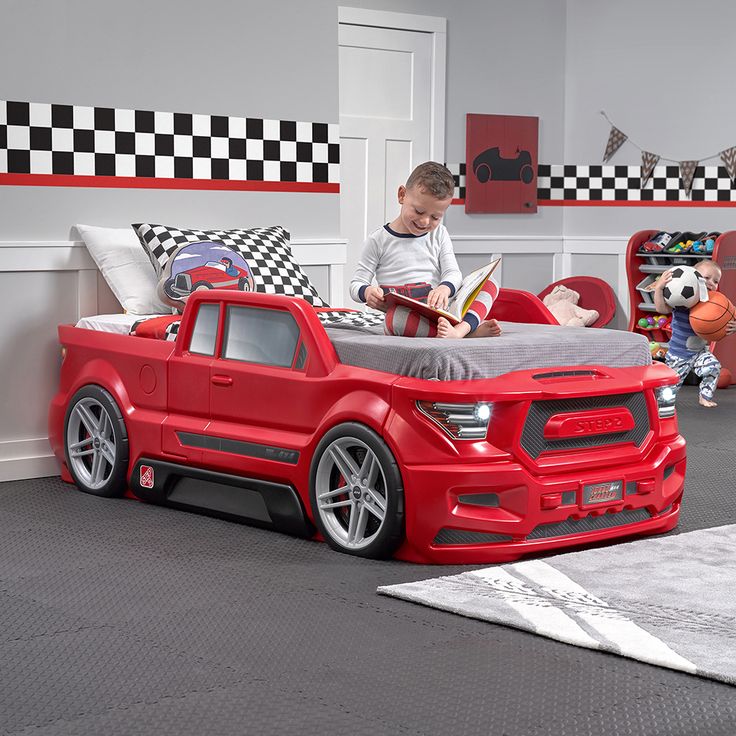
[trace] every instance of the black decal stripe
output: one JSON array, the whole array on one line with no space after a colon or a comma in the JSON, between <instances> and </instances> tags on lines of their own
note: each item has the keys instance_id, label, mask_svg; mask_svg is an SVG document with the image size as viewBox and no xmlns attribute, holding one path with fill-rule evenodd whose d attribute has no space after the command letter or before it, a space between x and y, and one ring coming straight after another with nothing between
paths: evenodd
<instances>
[{"instance_id":1,"label":"black decal stripe","mask_svg":"<svg viewBox=\"0 0 736 736\"><path fill-rule=\"evenodd\" d=\"M183 446L225 452L249 457L253 457L291 464L296 464L300 456L299 451L274 446L264 445L220 437L183 432L177 432L177 437Z\"/></svg>"}]
</instances>

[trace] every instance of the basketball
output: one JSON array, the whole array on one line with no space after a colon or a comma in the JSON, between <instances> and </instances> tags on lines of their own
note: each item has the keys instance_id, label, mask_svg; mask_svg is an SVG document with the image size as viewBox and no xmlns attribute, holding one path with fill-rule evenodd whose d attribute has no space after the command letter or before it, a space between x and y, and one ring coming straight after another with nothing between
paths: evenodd
<instances>
[{"instance_id":1,"label":"basketball","mask_svg":"<svg viewBox=\"0 0 736 736\"><path fill-rule=\"evenodd\" d=\"M736 308L721 292L709 292L709 301L701 302L691 308L689 318L692 329L700 337L708 342L721 340L726 335L726 327L729 321L736 319Z\"/></svg>"}]
</instances>

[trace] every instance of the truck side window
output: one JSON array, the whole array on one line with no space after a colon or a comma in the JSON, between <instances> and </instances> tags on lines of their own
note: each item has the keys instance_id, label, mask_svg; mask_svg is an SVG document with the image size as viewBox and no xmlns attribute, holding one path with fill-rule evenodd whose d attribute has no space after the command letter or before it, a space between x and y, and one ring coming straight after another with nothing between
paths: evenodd
<instances>
[{"instance_id":1,"label":"truck side window","mask_svg":"<svg viewBox=\"0 0 736 736\"><path fill-rule=\"evenodd\" d=\"M292 365L299 336L299 328L292 316L288 312L276 310L249 307L229 306L226 313L223 358L283 367L288 367Z\"/></svg>"},{"instance_id":2,"label":"truck side window","mask_svg":"<svg viewBox=\"0 0 736 736\"><path fill-rule=\"evenodd\" d=\"M200 305L197 315L190 342L189 351L193 353L210 356L214 355L215 349L219 316L219 304L208 304L204 303Z\"/></svg>"}]
</instances>

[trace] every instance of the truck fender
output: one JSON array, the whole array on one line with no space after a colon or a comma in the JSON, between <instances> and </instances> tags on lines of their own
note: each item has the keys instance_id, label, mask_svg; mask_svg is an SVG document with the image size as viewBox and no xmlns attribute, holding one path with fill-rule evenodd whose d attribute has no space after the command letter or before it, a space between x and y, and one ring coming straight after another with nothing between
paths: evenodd
<instances>
[{"instance_id":1,"label":"truck fender","mask_svg":"<svg viewBox=\"0 0 736 736\"><path fill-rule=\"evenodd\" d=\"M74 382L70 387L67 398L67 402L81 387L91 384L99 385L111 394L124 416L129 414L134 409L123 381L116 368L107 360L100 358L89 361L81 369Z\"/></svg>"},{"instance_id":2,"label":"truck fender","mask_svg":"<svg viewBox=\"0 0 736 736\"><path fill-rule=\"evenodd\" d=\"M357 422L365 425L383 437L384 433L383 429L387 420L391 408L386 399L375 393L367 391L358 391L342 398L334 404L324 417L313 439L313 449L323 436L333 427L346 422ZM360 409L356 410L357 405Z\"/></svg>"}]
</instances>

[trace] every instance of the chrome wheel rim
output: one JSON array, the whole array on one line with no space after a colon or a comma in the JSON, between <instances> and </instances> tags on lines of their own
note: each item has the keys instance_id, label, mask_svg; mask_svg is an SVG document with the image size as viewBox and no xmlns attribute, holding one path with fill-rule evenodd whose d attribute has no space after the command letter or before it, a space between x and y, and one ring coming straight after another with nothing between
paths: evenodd
<instances>
[{"instance_id":1,"label":"chrome wheel rim","mask_svg":"<svg viewBox=\"0 0 736 736\"><path fill-rule=\"evenodd\" d=\"M354 437L338 438L330 443L321 456L316 473L315 488L317 507L320 518L333 540L346 549L357 550L365 548L375 540L385 523L388 502L386 478L378 458L366 443Z\"/></svg>"},{"instance_id":2,"label":"chrome wheel rim","mask_svg":"<svg viewBox=\"0 0 736 736\"><path fill-rule=\"evenodd\" d=\"M96 490L105 486L112 474L116 457L115 436L111 419L105 407L96 399L88 397L80 400L75 404L71 411L67 428L67 450L69 462L76 478L88 488Z\"/></svg>"}]
</instances>

